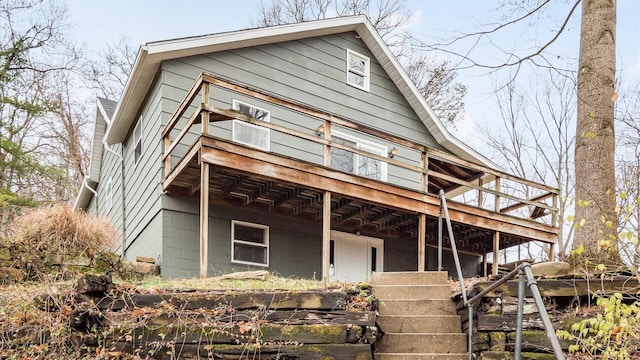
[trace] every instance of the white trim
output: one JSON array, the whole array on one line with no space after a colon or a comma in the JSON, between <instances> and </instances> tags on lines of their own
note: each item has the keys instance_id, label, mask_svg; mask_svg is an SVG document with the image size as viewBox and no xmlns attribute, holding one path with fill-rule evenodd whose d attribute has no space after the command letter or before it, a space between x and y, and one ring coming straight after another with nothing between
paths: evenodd
<instances>
[{"instance_id":1,"label":"white trim","mask_svg":"<svg viewBox=\"0 0 640 360\"><path fill-rule=\"evenodd\" d=\"M368 92L370 91L370 58L350 49L347 48L346 55L346 83L349 85ZM350 61L352 57L364 61L364 71L360 71L351 67L350 65ZM351 82L349 76L352 73L357 76L361 76L363 80L363 85Z\"/></svg>"},{"instance_id":2,"label":"white trim","mask_svg":"<svg viewBox=\"0 0 640 360\"><path fill-rule=\"evenodd\" d=\"M346 134L338 131L332 131L331 135L335 137L340 138L356 143L356 149L367 151L380 156L387 157L388 155L388 149L386 146L367 140L351 135ZM380 161L380 166L381 176L380 181L387 181L387 163L383 161L377 160L373 161ZM360 176L364 176L358 173L358 162L361 155L354 153L354 169L353 174ZM369 150L374 148L381 151L378 153ZM360 147L360 145L364 146L364 149Z\"/></svg>"},{"instance_id":3,"label":"white trim","mask_svg":"<svg viewBox=\"0 0 640 360\"><path fill-rule=\"evenodd\" d=\"M270 135L270 129L266 128L239 120L233 120L232 125L232 140L238 143L258 149L265 151L270 151L270 146L271 142ZM236 127L247 127L252 128L260 132L264 133L266 146L264 147L248 142L246 142L236 138ZM270 122L270 111L255 105L242 101L236 99L232 99L232 109L239 110L239 106L243 105L250 108L265 112L267 114L265 119L260 119L266 122Z\"/></svg>"},{"instance_id":4,"label":"white trim","mask_svg":"<svg viewBox=\"0 0 640 360\"><path fill-rule=\"evenodd\" d=\"M237 220L231 220L231 263L248 265L264 267L269 267L270 252L269 251L269 226L260 224L253 223ZM236 243L249 246L256 247L261 247L265 248L266 252L266 263L257 263L239 260L235 260L234 247ZM264 230L263 235L264 243L260 244L260 243L249 242L235 239L235 226L236 224L248 227L256 228Z\"/></svg>"}]
</instances>

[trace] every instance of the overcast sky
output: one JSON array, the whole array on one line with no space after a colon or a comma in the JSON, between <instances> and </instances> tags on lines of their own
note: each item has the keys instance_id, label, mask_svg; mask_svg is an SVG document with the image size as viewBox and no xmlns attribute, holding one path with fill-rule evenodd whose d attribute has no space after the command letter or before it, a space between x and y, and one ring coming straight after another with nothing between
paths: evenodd
<instances>
[{"instance_id":1,"label":"overcast sky","mask_svg":"<svg viewBox=\"0 0 640 360\"><path fill-rule=\"evenodd\" d=\"M136 46L153 41L236 30L253 27L252 20L257 16L260 0L209 0L111 0L107 1L59 0L67 4L72 30L79 42L84 43L88 51L98 51L107 42L114 43L124 35ZM407 4L412 13L412 20L408 30L429 44L461 32L478 31L480 25L499 21L504 11L497 9L499 1L457 0L408 0ZM618 0L617 41L617 65L623 79L638 81L640 77L640 0ZM486 75L486 71L472 69L459 72L459 79L469 87L465 123L459 126L458 136L467 141L475 133L473 124L495 116L495 110L486 103L492 100L492 82L498 81L507 74ZM562 14L545 14L532 24L511 30L501 36L490 39L499 47L509 49L516 47L527 48L544 41L553 35L549 30L563 20ZM579 16L575 16L558 43L551 49L554 55L575 66L578 55ZM473 54L477 58L487 61L498 61L499 49L486 44L477 48ZM563 6L556 11L565 12L568 6Z\"/></svg>"}]
</instances>

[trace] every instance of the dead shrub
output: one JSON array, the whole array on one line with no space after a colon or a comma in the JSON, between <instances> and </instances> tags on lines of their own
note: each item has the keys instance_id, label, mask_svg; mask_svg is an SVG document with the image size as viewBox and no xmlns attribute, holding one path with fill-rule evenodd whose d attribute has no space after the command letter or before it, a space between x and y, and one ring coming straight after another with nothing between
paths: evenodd
<instances>
[{"instance_id":1,"label":"dead shrub","mask_svg":"<svg viewBox=\"0 0 640 360\"><path fill-rule=\"evenodd\" d=\"M56 204L51 206L38 208L16 218L11 227L10 235L0 241L0 245L7 247L20 255L17 265L21 268L29 268L36 273L41 273L44 269L46 257L53 255L60 255L66 258L83 257L93 259L101 252L108 251L114 244L116 232L112 225L104 218L76 211L66 204Z\"/></svg>"}]
</instances>

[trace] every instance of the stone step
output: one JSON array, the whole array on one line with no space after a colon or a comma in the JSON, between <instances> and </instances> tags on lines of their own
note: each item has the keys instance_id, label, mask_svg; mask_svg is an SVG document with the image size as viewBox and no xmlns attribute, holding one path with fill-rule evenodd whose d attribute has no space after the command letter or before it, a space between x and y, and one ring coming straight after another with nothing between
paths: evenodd
<instances>
[{"instance_id":1,"label":"stone step","mask_svg":"<svg viewBox=\"0 0 640 360\"><path fill-rule=\"evenodd\" d=\"M458 315L456 309L455 303L449 299L412 300L402 299L395 299L391 300L382 300L379 304L379 315Z\"/></svg>"},{"instance_id":2,"label":"stone step","mask_svg":"<svg viewBox=\"0 0 640 360\"><path fill-rule=\"evenodd\" d=\"M468 353L448 353L444 354L424 353L374 353L374 360L468 360Z\"/></svg>"},{"instance_id":3,"label":"stone step","mask_svg":"<svg viewBox=\"0 0 640 360\"><path fill-rule=\"evenodd\" d=\"M371 282L374 285L441 285L448 284L448 273L444 271L430 271L426 272L373 272Z\"/></svg>"},{"instance_id":4,"label":"stone step","mask_svg":"<svg viewBox=\"0 0 640 360\"><path fill-rule=\"evenodd\" d=\"M461 333L462 329L460 316L456 315L387 315L383 316L378 316L376 321L379 325L383 332L388 333Z\"/></svg>"},{"instance_id":5,"label":"stone step","mask_svg":"<svg viewBox=\"0 0 640 360\"><path fill-rule=\"evenodd\" d=\"M381 338L376 341L376 348L378 353L409 353L413 354L418 353L465 353L467 348L467 335L462 333L456 334L439 333L435 334L385 333Z\"/></svg>"},{"instance_id":6,"label":"stone step","mask_svg":"<svg viewBox=\"0 0 640 360\"><path fill-rule=\"evenodd\" d=\"M376 298L383 300L400 299L449 299L451 292L451 286L447 284L439 285L379 285L377 284L373 286L373 292Z\"/></svg>"}]
</instances>

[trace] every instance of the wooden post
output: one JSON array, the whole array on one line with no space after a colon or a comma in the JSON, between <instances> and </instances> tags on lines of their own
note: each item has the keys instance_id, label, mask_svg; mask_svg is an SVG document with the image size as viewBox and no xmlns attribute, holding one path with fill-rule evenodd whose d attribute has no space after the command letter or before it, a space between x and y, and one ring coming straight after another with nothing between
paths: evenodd
<instances>
[{"instance_id":1,"label":"wooden post","mask_svg":"<svg viewBox=\"0 0 640 360\"><path fill-rule=\"evenodd\" d=\"M500 235L499 231L494 232L493 251L493 260L492 271L492 275L498 275L499 250L499 243Z\"/></svg>"},{"instance_id":2,"label":"wooden post","mask_svg":"<svg viewBox=\"0 0 640 360\"><path fill-rule=\"evenodd\" d=\"M496 194L495 196L494 203L494 211L499 212L500 212L500 196ZM501 184L500 178L496 176L495 181L495 190L498 194L500 192Z\"/></svg>"},{"instance_id":3,"label":"wooden post","mask_svg":"<svg viewBox=\"0 0 640 360\"><path fill-rule=\"evenodd\" d=\"M428 157L428 153L425 150L421 152L421 168L426 171L425 172L421 173L420 176L420 187L422 191L427 192L428 192L428 174L427 174L426 170L428 170L429 161Z\"/></svg>"},{"instance_id":4,"label":"wooden post","mask_svg":"<svg viewBox=\"0 0 640 360\"><path fill-rule=\"evenodd\" d=\"M483 276L486 277L487 277L487 273L488 267L487 263L488 257L487 258L487 253L486 250L483 254Z\"/></svg>"},{"instance_id":5,"label":"wooden post","mask_svg":"<svg viewBox=\"0 0 640 360\"><path fill-rule=\"evenodd\" d=\"M483 206L483 192L480 190L478 190L478 208L482 208ZM483 180L481 176L478 180L480 188L481 187L483 186Z\"/></svg>"},{"instance_id":6,"label":"wooden post","mask_svg":"<svg viewBox=\"0 0 640 360\"><path fill-rule=\"evenodd\" d=\"M325 191L323 195L322 222L322 276L325 287L328 283L330 276L330 254L331 220L331 192Z\"/></svg>"},{"instance_id":7,"label":"wooden post","mask_svg":"<svg viewBox=\"0 0 640 360\"><path fill-rule=\"evenodd\" d=\"M208 278L208 238L209 210L209 163L203 162L201 164L200 195L200 266L199 273L201 278Z\"/></svg>"},{"instance_id":8,"label":"wooden post","mask_svg":"<svg viewBox=\"0 0 640 360\"><path fill-rule=\"evenodd\" d=\"M551 242L548 255L549 259L549 261L555 261L555 244Z\"/></svg>"},{"instance_id":9,"label":"wooden post","mask_svg":"<svg viewBox=\"0 0 640 360\"><path fill-rule=\"evenodd\" d=\"M330 167L331 165L331 147L328 145L324 145L324 166ZM325 120L324 123L324 128L325 130L323 135L324 139L331 141L331 130L332 122L329 120Z\"/></svg>"},{"instance_id":10,"label":"wooden post","mask_svg":"<svg viewBox=\"0 0 640 360\"><path fill-rule=\"evenodd\" d=\"M558 226L558 212L557 210L553 210L552 212L552 216L551 225L554 227ZM558 200L559 194L554 194L552 197L552 204L553 208L557 208L558 206Z\"/></svg>"},{"instance_id":11,"label":"wooden post","mask_svg":"<svg viewBox=\"0 0 640 360\"><path fill-rule=\"evenodd\" d=\"M500 236L500 232L496 231L494 234L493 249L493 258L492 275L497 276L498 274L499 251L500 247L499 245ZM500 212L500 197L496 193L494 201L494 211ZM500 177L495 177L495 190L497 193L500 192Z\"/></svg>"},{"instance_id":12,"label":"wooden post","mask_svg":"<svg viewBox=\"0 0 640 360\"><path fill-rule=\"evenodd\" d=\"M426 233L426 214L420 214L419 219L419 224L417 240L418 242L418 272L424 272L426 261L426 250L425 252L426 245L425 241Z\"/></svg>"},{"instance_id":13,"label":"wooden post","mask_svg":"<svg viewBox=\"0 0 640 360\"><path fill-rule=\"evenodd\" d=\"M203 109L209 102L209 94L210 84L207 82L203 82L202 87L202 101ZM202 125L202 133L204 134L208 134L209 120L209 112L207 111L202 111L201 123Z\"/></svg>"}]
</instances>

